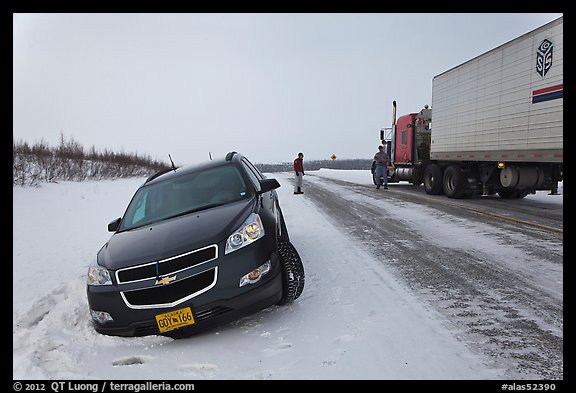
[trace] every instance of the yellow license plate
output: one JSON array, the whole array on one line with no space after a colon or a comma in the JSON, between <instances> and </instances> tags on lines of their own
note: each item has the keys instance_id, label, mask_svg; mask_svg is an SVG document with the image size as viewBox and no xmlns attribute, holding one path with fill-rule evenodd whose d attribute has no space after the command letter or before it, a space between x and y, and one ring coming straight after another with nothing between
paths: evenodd
<instances>
[{"instance_id":1,"label":"yellow license plate","mask_svg":"<svg viewBox=\"0 0 576 393\"><path fill-rule=\"evenodd\" d=\"M185 307L187 308L180 309L166 313L157 315L155 316L159 330L161 333L179 328L184 326L191 325L195 323L190 307Z\"/></svg>"}]
</instances>

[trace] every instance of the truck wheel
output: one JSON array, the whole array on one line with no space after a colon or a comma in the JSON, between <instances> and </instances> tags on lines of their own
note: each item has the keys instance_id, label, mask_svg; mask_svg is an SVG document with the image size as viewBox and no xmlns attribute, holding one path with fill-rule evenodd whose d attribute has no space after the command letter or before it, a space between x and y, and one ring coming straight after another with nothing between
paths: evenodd
<instances>
[{"instance_id":1,"label":"truck wheel","mask_svg":"<svg viewBox=\"0 0 576 393\"><path fill-rule=\"evenodd\" d=\"M443 187L445 195L450 198L461 198L464 193L464 184L465 178L459 166L457 165L451 165L444 171L443 180Z\"/></svg>"},{"instance_id":2,"label":"truck wheel","mask_svg":"<svg viewBox=\"0 0 576 393\"><path fill-rule=\"evenodd\" d=\"M525 197L528 193L524 191L513 189L509 190L500 190L498 191L498 195L503 199L521 199Z\"/></svg>"},{"instance_id":3,"label":"truck wheel","mask_svg":"<svg viewBox=\"0 0 576 393\"><path fill-rule=\"evenodd\" d=\"M437 195L441 194L443 190L442 185L442 170L437 164L432 164L427 166L424 172L423 179L424 187L427 194L433 195Z\"/></svg>"},{"instance_id":4,"label":"truck wheel","mask_svg":"<svg viewBox=\"0 0 576 393\"><path fill-rule=\"evenodd\" d=\"M375 172L376 168L376 163L374 160L371 165L371 172L374 185L378 185L379 183L377 181Z\"/></svg>"},{"instance_id":5,"label":"truck wheel","mask_svg":"<svg viewBox=\"0 0 576 393\"><path fill-rule=\"evenodd\" d=\"M277 303L280 305L284 305L293 301L299 297L303 290L305 281L305 275L303 265L300 257L297 251L291 242L285 241L278 242L278 250L282 273L283 292L281 300Z\"/></svg>"},{"instance_id":6,"label":"truck wheel","mask_svg":"<svg viewBox=\"0 0 576 393\"><path fill-rule=\"evenodd\" d=\"M418 186L422 184L422 178L418 175L420 174L414 174L410 181L414 186Z\"/></svg>"}]
</instances>

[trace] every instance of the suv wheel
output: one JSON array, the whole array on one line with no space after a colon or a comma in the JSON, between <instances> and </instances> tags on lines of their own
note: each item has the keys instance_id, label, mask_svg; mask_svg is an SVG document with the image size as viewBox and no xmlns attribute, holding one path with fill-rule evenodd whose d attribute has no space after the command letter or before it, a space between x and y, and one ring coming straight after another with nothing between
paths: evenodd
<instances>
[{"instance_id":1,"label":"suv wheel","mask_svg":"<svg viewBox=\"0 0 576 393\"><path fill-rule=\"evenodd\" d=\"M291 242L287 241L280 241L278 244L278 250L280 262L282 270L283 294L281 299L278 304L280 305L284 305L293 301L299 297L304 288L305 276L303 265L300 257L297 251Z\"/></svg>"}]
</instances>

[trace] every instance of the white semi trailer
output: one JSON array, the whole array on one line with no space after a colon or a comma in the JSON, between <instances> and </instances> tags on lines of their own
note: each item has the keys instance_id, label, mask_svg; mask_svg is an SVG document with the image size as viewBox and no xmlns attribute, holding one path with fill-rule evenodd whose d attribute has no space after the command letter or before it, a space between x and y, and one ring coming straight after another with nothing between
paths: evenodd
<instances>
[{"instance_id":1,"label":"white semi trailer","mask_svg":"<svg viewBox=\"0 0 576 393\"><path fill-rule=\"evenodd\" d=\"M395 101L392 131L388 140L381 131L382 143L387 143L391 159L388 176L391 182L403 180L423 185L428 194L444 194L451 198L498 193L503 198L521 198L538 190L549 190L556 194L558 182L563 179L563 16L551 22L434 77L432 91L432 109L426 107L418 113L408 114L395 119L396 105Z\"/></svg>"}]
</instances>

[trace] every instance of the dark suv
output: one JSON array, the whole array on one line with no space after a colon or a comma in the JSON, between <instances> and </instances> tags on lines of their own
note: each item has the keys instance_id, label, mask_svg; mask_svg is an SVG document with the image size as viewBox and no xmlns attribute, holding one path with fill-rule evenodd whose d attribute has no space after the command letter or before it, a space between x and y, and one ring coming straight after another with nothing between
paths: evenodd
<instances>
[{"instance_id":1,"label":"dark suv","mask_svg":"<svg viewBox=\"0 0 576 393\"><path fill-rule=\"evenodd\" d=\"M110 335L137 336L160 334L178 338L251 314L275 304L286 304L299 297L304 287L304 271L300 257L290 241L275 189L281 186L275 179L268 179L241 154L232 151L223 159L211 161L200 165L176 168L153 175L136 191L123 216L111 222L107 229L114 234L98 253L94 264L89 267L87 281L87 296L93 325L97 332Z\"/></svg>"}]
</instances>

